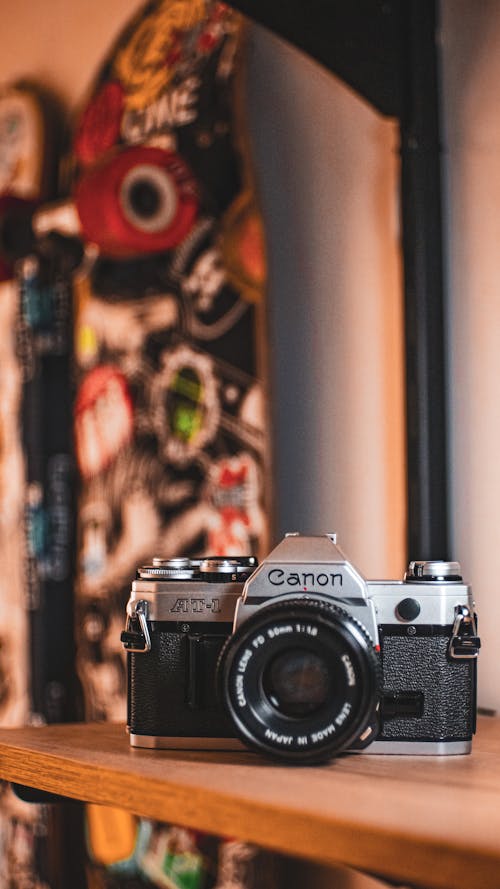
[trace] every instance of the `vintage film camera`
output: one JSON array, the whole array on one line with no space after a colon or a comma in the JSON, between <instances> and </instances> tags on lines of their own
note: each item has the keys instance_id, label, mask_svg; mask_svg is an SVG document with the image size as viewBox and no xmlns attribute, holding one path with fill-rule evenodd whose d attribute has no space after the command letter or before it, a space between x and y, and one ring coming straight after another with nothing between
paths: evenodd
<instances>
[{"instance_id":1,"label":"vintage film camera","mask_svg":"<svg viewBox=\"0 0 500 889\"><path fill-rule=\"evenodd\" d=\"M464 754L470 752L476 717L476 663L479 647L471 589L463 583L458 562L411 562L403 581L366 581L340 551L334 534L311 536L290 533L257 568L253 559L233 558L154 560L152 565L139 569L127 607L127 627L121 638L129 655L128 726L133 747L233 748L241 740L247 746L292 762L315 763L347 750L401 754Z\"/></svg>"}]
</instances>

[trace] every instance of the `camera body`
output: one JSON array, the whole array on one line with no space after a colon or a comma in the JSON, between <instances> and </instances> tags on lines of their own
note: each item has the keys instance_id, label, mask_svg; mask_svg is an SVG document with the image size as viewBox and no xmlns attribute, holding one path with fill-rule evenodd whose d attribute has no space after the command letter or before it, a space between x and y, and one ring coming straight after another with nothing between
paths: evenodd
<instances>
[{"instance_id":1,"label":"camera body","mask_svg":"<svg viewBox=\"0 0 500 889\"><path fill-rule=\"evenodd\" d=\"M346 750L370 753L423 754L461 754L470 752L476 714L476 664L479 647L471 589L463 583L457 562L412 562L403 581L367 581L345 557L332 534L315 536L287 535L258 568L252 559L174 560L182 572L172 570L172 562L164 564L171 575L150 576L155 566L139 570L127 608L128 624L122 639L129 654L129 729L132 746L233 748L242 744L292 762L319 762Z\"/></svg>"},{"instance_id":2,"label":"camera body","mask_svg":"<svg viewBox=\"0 0 500 889\"><path fill-rule=\"evenodd\" d=\"M232 634L237 601L242 594L245 581L258 564L253 557L208 559L202 560L179 558L166 560L155 558L152 564L138 569L127 607L127 627L121 638L128 655L128 671L127 722L132 746L163 748L167 747L232 749L241 747L226 713L217 699L215 681L217 662L223 645Z\"/></svg>"}]
</instances>

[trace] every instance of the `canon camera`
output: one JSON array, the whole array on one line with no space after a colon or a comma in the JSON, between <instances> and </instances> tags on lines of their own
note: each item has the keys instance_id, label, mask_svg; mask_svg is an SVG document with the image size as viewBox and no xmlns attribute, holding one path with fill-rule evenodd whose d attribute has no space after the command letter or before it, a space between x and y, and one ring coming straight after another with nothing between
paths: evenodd
<instances>
[{"instance_id":1,"label":"canon camera","mask_svg":"<svg viewBox=\"0 0 500 889\"><path fill-rule=\"evenodd\" d=\"M128 728L132 746L233 749L244 745L295 763L316 763L345 751L404 754L464 754L470 751L476 716L476 664L480 645L471 590L462 580L459 562L411 562L402 581L366 581L343 554L333 534L307 536L289 533L258 567L254 558L158 559L138 570L127 607L127 624L121 640L128 653Z\"/></svg>"}]
</instances>

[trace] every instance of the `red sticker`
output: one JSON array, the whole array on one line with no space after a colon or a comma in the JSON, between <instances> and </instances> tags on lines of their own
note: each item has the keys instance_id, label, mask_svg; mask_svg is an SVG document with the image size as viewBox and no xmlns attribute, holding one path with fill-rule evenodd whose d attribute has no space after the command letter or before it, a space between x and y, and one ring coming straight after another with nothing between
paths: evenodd
<instances>
[{"instance_id":1,"label":"red sticker","mask_svg":"<svg viewBox=\"0 0 500 889\"><path fill-rule=\"evenodd\" d=\"M96 244L103 254L116 257L158 252L170 249L181 243L191 229L198 214L199 202L196 183L187 165L177 154L155 147L142 146L122 150L86 171L76 187L75 200L85 239Z\"/></svg>"},{"instance_id":2,"label":"red sticker","mask_svg":"<svg viewBox=\"0 0 500 889\"><path fill-rule=\"evenodd\" d=\"M105 84L103 88L93 98L84 111L78 125L74 141L74 151L79 161L85 165L92 164L116 144L119 138L123 105L124 94L121 85L114 80Z\"/></svg>"},{"instance_id":3,"label":"red sticker","mask_svg":"<svg viewBox=\"0 0 500 889\"><path fill-rule=\"evenodd\" d=\"M88 478L100 472L115 459L122 447L131 440L133 432L133 411L132 400L126 379L122 373L113 366L103 365L90 372L83 381L78 393L75 406L75 437L77 460L83 477Z\"/></svg>"}]
</instances>

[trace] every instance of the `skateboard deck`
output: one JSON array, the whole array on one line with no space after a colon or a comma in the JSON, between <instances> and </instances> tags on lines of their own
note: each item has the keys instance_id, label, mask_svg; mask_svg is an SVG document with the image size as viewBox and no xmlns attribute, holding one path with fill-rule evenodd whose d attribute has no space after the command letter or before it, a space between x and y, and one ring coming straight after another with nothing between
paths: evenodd
<instances>
[{"instance_id":1,"label":"skateboard deck","mask_svg":"<svg viewBox=\"0 0 500 889\"><path fill-rule=\"evenodd\" d=\"M77 661L88 719L125 719L126 663L119 639L131 582L138 566L156 556L223 554L263 556L268 550L272 493L266 359L265 248L248 147L242 88L244 35L241 17L222 4L208 0L157 0L144 6L112 47L77 123L74 142L76 172L72 206L87 257L74 276L76 389L74 437L80 482L78 513L77 592ZM122 813L107 813L107 840L98 816L89 812L89 875L107 867L107 885L125 885L125 879L153 879L156 885L175 885L171 871L159 875L155 849L161 848L157 827L152 833L142 825L125 855L116 837L125 836Z\"/></svg>"},{"instance_id":2,"label":"skateboard deck","mask_svg":"<svg viewBox=\"0 0 500 889\"><path fill-rule=\"evenodd\" d=\"M242 28L240 17L219 3L164 0L148 4L128 27L115 46L80 117L74 141L77 166L74 200L88 259L73 278L76 296L75 345L77 380L75 408L75 445L80 478L77 579L78 605L102 624L104 635L95 666L95 639L80 638L79 661L90 718L116 714L118 687L123 697L124 676L99 678L113 662L117 671L118 639L130 582L138 565L154 555L203 554L264 554L268 548L270 503L270 445L265 362L265 250L244 135L240 89Z\"/></svg>"},{"instance_id":3,"label":"skateboard deck","mask_svg":"<svg viewBox=\"0 0 500 889\"><path fill-rule=\"evenodd\" d=\"M41 564L36 546L40 539L41 522L30 522L30 517L43 514L44 480L39 473L43 462L37 448L39 436L32 437L28 445L26 434L40 428L38 411L29 424L25 423L25 400L27 376L31 371L37 377L35 349L31 354L29 371L17 336L21 312L16 261L33 243L30 220L36 205L51 198L57 160L54 151L54 117L42 93L33 86L13 85L0 90L0 330L0 362L2 370L0 377L0 559L2 566L0 581L0 723L9 726L19 726L27 723L38 708L36 698L40 664L35 664L33 644L41 601L35 575ZM0 790L0 888L27 885L40 889L47 885L46 838L49 828L46 808L21 802L6 784ZM32 312L27 330L29 338L37 322Z\"/></svg>"}]
</instances>

